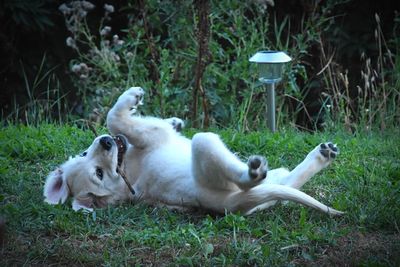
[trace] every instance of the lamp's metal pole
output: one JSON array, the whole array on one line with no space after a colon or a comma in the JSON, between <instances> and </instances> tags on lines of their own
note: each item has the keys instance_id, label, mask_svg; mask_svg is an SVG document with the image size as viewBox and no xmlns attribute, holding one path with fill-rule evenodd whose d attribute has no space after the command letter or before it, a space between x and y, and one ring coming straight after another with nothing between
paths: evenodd
<instances>
[{"instance_id":1,"label":"lamp's metal pole","mask_svg":"<svg viewBox=\"0 0 400 267\"><path fill-rule=\"evenodd\" d=\"M275 84L273 83L266 83L267 95L267 120L268 126L272 133L276 131L275 124Z\"/></svg>"}]
</instances>

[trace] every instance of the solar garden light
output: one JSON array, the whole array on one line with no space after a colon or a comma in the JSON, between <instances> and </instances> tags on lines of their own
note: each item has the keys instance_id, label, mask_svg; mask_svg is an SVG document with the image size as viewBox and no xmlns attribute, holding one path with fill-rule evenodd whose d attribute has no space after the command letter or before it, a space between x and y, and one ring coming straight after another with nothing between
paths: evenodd
<instances>
[{"instance_id":1,"label":"solar garden light","mask_svg":"<svg viewBox=\"0 0 400 267\"><path fill-rule=\"evenodd\" d=\"M279 82L281 79L285 63L289 62L292 60L286 53L279 51L259 51L248 60L248 61L257 63L259 72L259 81L266 84L267 94L267 118L268 126L272 132L275 132L275 84Z\"/></svg>"}]
</instances>

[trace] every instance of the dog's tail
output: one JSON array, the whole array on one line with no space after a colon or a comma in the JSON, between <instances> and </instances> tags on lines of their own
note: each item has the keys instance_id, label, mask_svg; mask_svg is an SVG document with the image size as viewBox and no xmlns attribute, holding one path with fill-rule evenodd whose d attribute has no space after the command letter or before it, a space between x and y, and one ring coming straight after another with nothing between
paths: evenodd
<instances>
[{"instance_id":1,"label":"dog's tail","mask_svg":"<svg viewBox=\"0 0 400 267\"><path fill-rule=\"evenodd\" d=\"M249 214L257 210L265 209L273 205L278 200L289 200L294 201L332 215L340 215L344 213L329 207L303 192L291 187L282 185L272 184L262 184L245 191L235 192L226 198L224 205L227 210L235 212L235 211L239 211L245 214Z\"/></svg>"}]
</instances>

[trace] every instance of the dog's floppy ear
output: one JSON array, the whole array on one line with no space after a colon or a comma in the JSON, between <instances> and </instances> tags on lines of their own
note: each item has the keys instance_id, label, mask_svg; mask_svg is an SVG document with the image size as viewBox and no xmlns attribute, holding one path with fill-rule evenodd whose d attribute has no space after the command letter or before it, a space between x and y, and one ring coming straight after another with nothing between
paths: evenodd
<instances>
[{"instance_id":1,"label":"dog's floppy ear","mask_svg":"<svg viewBox=\"0 0 400 267\"><path fill-rule=\"evenodd\" d=\"M66 181L65 181L63 176L63 172L61 168L57 168L57 169L50 173L46 180L46 182L44 188L44 192L45 202L52 204L64 203L68 197L69 195L69 190Z\"/></svg>"},{"instance_id":2,"label":"dog's floppy ear","mask_svg":"<svg viewBox=\"0 0 400 267\"><path fill-rule=\"evenodd\" d=\"M72 207L74 211L77 211L81 209L92 212L93 210L93 205L94 207L93 201L91 197L87 196L87 197L75 197L72 203Z\"/></svg>"},{"instance_id":3,"label":"dog's floppy ear","mask_svg":"<svg viewBox=\"0 0 400 267\"><path fill-rule=\"evenodd\" d=\"M103 207L107 206L107 195L101 196L96 195L92 193L86 193L88 194L77 196L75 197L72 203L72 206L73 210L77 211L81 209L86 210L92 212L94 207Z\"/></svg>"}]
</instances>

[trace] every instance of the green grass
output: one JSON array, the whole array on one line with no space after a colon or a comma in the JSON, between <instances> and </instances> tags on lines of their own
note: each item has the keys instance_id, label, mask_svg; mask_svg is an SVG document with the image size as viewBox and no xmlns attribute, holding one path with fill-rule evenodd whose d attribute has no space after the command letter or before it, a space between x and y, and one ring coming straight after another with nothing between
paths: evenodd
<instances>
[{"instance_id":1,"label":"green grass","mask_svg":"<svg viewBox=\"0 0 400 267\"><path fill-rule=\"evenodd\" d=\"M51 206L43 202L42 189L47 174L71 155L78 154L92 142L93 134L71 126L58 126L43 124L36 127L10 126L0 129L0 217L7 222L2 227L5 238L0 257L0 266L21 265L139 265L237 265L342 265L346 264L370 266L374 265L399 266L400 236L400 149L399 130L389 132L351 135L343 131L309 134L286 130L273 134L265 132L242 134L229 130L218 131L230 148L244 158L254 153L266 155L271 168L283 166L294 168L314 146L323 141L331 140L339 145L341 153L336 162L314 178L304 187L305 191L323 202L347 213L341 217L332 217L293 203L281 204L269 210L245 217L239 214L229 214L222 216L200 213L184 214L161 208L129 204L97 210L93 213L73 212L68 201L67 205Z\"/></svg>"}]
</instances>

